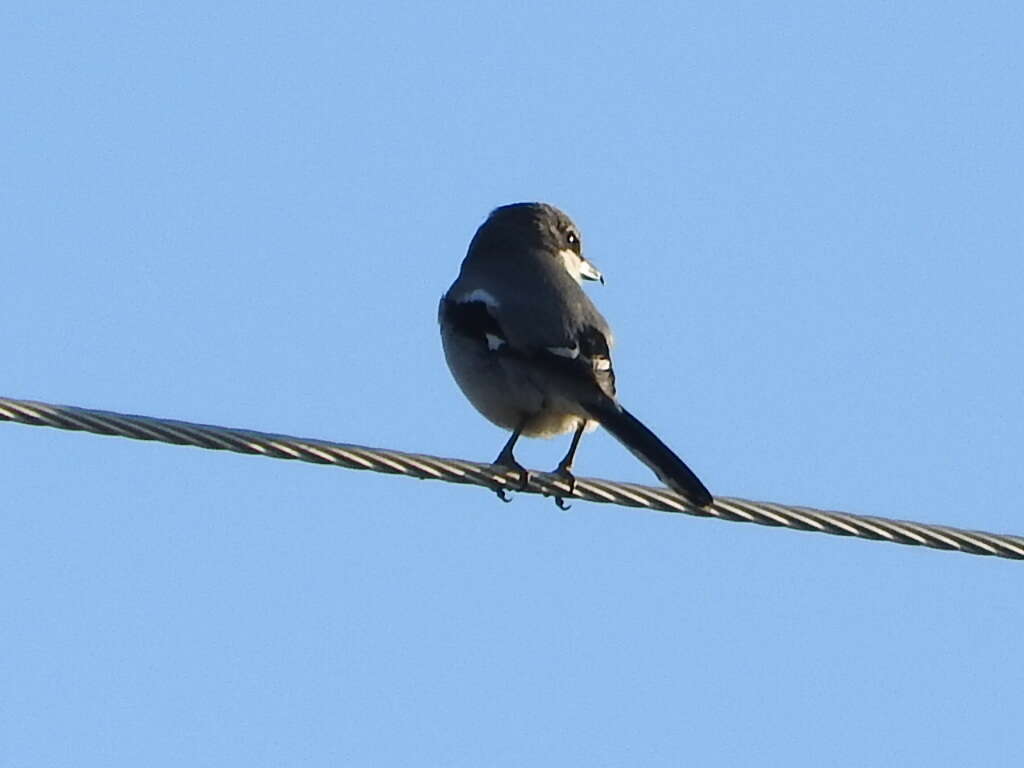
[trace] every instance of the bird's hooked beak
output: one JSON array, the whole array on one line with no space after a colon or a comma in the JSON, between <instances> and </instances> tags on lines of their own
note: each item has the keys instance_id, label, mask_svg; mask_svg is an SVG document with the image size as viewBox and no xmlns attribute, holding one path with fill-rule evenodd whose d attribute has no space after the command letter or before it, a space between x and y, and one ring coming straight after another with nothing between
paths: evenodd
<instances>
[{"instance_id":1,"label":"bird's hooked beak","mask_svg":"<svg viewBox=\"0 0 1024 768\"><path fill-rule=\"evenodd\" d=\"M595 281L599 281L603 285L605 282L603 275L590 261L585 258L581 258L580 263L580 276L584 279Z\"/></svg>"},{"instance_id":2,"label":"bird's hooked beak","mask_svg":"<svg viewBox=\"0 0 1024 768\"><path fill-rule=\"evenodd\" d=\"M561 264L571 277L579 284L585 279L604 283L603 275L594 265L575 250L566 248L558 252Z\"/></svg>"}]
</instances>

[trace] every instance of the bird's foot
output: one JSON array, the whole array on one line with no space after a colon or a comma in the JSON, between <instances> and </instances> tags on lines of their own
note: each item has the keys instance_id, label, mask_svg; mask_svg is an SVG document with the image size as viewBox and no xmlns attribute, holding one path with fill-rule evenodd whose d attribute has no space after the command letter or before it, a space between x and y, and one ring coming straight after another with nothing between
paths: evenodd
<instances>
[{"instance_id":1,"label":"bird's foot","mask_svg":"<svg viewBox=\"0 0 1024 768\"><path fill-rule=\"evenodd\" d=\"M505 456L503 452L495 461L491 466L497 471L503 473L514 472L518 474L519 486L517 490L524 491L529 487L530 475L529 471L510 456ZM498 496L502 501L508 502L512 500L506 495L509 487L507 483L499 485L495 490Z\"/></svg>"},{"instance_id":2,"label":"bird's foot","mask_svg":"<svg viewBox=\"0 0 1024 768\"><path fill-rule=\"evenodd\" d=\"M567 465L561 462L552 474L565 481L568 487L568 493L571 497L574 494L576 485L576 479L574 475L571 471L571 464ZM570 509L572 505L566 504L564 497L555 495L555 502L559 509L566 510Z\"/></svg>"}]
</instances>

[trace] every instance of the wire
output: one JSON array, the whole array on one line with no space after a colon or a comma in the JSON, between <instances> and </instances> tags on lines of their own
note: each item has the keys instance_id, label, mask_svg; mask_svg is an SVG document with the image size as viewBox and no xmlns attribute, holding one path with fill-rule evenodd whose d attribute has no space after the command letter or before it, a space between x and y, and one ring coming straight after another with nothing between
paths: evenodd
<instances>
[{"instance_id":1,"label":"wire","mask_svg":"<svg viewBox=\"0 0 1024 768\"><path fill-rule=\"evenodd\" d=\"M521 488L518 476L481 463L207 425L0 397L0 419L19 423L250 454L466 484L482 486L494 490L505 489L612 504L793 529L1014 559L1024 559L1024 537L965 530L942 526L719 496L708 508L698 508L666 488L579 477L571 494L565 479L549 474L531 472L528 486Z\"/></svg>"}]
</instances>

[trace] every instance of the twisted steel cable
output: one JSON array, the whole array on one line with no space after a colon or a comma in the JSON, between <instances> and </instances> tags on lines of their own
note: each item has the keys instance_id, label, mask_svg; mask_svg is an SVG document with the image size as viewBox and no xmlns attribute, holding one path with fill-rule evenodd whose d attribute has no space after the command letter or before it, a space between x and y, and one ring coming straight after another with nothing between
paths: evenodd
<instances>
[{"instance_id":1,"label":"twisted steel cable","mask_svg":"<svg viewBox=\"0 0 1024 768\"><path fill-rule=\"evenodd\" d=\"M79 431L301 461L482 486L500 492L504 489L728 520L948 550L1013 559L1024 559L1024 537L965 530L942 526L718 496L708 508L698 508L666 488L579 477L571 494L565 479L549 474L531 472L528 484L523 488L516 473L506 473L488 464L200 424L0 397L0 420Z\"/></svg>"}]
</instances>

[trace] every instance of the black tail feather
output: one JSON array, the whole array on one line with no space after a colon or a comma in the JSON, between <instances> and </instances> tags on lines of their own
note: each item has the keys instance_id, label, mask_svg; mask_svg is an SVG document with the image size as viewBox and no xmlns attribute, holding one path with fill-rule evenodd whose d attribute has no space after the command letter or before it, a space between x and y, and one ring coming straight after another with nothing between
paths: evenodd
<instances>
[{"instance_id":1,"label":"black tail feather","mask_svg":"<svg viewBox=\"0 0 1024 768\"><path fill-rule=\"evenodd\" d=\"M616 403L610 402L585 406L588 413L654 472L663 483L698 506L704 507L712 503L713 497L700 480L684 462L650 430L627 411Z\"/></svg>"}]
</instances>

